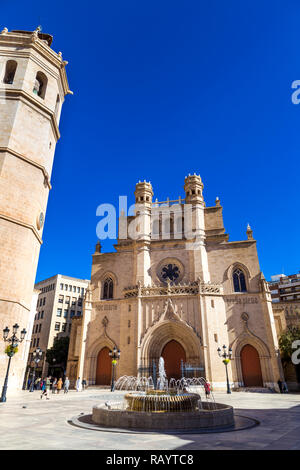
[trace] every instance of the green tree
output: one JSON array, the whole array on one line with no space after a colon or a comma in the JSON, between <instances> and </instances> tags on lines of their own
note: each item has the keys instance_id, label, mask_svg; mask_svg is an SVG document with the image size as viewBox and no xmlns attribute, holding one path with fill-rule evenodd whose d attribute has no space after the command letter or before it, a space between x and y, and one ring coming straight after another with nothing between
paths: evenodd
<instances>
[{"instance_id":1,"label":"green tree","mask_svg":"<svg viewBox=\"0 0 300 470\"><path fill-rule=\"evenodd\" d=\"M69 344L69 337L62 337L60 338L56 338L54 339L54 343L52 347L46 351L46 359L48 363L49 364L53 366L54 365L60 365L65 368L67 363L68 352Z\"/></svg>"},{"instance_id":2,"label":"green tree","mask_svg":"<svg viewBox=\"0 0 300 470\"><path fill-rule=\"evenodd\" d=\"M300 327L296 326L292 326L290 327L289 327L283 332L279 338L279 346L282 360L285 365L291 362L291 357L295 349L293 349L292 345L294 341L299 340L300 340Z\"/></svg>"}]
</instances>

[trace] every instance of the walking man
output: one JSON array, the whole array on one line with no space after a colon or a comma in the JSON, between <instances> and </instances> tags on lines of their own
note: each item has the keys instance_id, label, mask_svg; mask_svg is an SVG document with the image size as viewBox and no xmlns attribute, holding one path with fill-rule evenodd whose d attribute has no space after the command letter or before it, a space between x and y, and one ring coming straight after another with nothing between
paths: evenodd
<instances>
[{"instance_id":1,"label":"walking man","mask_svg":"<svg viewBox=\"0 0 300 470\"><path fill-rule=\"evenodd\" d=\"M65 378L64 387L64 394L68 393L70 384L70 382L68 378L68 377Z\"/></svg>"}]
</instances>

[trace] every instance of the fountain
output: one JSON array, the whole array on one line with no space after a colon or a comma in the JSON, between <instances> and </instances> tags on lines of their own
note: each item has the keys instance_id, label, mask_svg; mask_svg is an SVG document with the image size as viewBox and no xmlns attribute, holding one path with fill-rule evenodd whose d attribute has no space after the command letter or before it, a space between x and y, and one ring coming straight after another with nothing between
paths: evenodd
<instances>
[{"instance_id":1,"label":"fountain","mask_svg":"<svg viewBox=\"0 0 300 470\"><path fill-rule=\"evenodd\" d=\"M229 428L234 426L233 407L215 402L212 392L208 395L204 394L207 381L203 378L182 378L177 380L172 378L168 381L165 370L162 356L159 360L159 371L156 389L152 378L127 376L120 377L116 383L115 389L129 391L124 396L124 400L120 402L107 402L103 405L93 406L92 421L105 427L114 428L144 430L150 431L159 430L185 430ZM202 394L206 399L202 400Z\"/></svg>"}]
</instances>

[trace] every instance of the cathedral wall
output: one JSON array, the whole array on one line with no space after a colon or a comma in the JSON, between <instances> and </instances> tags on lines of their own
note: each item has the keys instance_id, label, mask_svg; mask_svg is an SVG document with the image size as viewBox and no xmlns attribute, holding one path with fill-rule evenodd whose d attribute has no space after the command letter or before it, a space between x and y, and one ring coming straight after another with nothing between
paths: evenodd
<instances>
[{"instance_id":1,"label":"cathedral wall","mask_svg":"<svg viewBox=\"0 0 300 470\"><path fill-rule=\"evenodd\" d=\"M240 264L242 268L243 266L246 267L245 274L246 275L247 289L250 292L256 292L259 290L260 270L256 246L256 242L237 242L217 244L207 244L207 252L209 269L212 282L221 283L223 284L224 294L233 292L233 287L230 268L235 264Z\"/></svg>"},{"instance_id":2,"label":"cathedral wall","mask_svg":"<svg viewBox=\"0 0 300 470\"><path fill-rule=\"evenodd\" d=\"M114 297L116 300L124 297L123 289L133 284L133 252L119 252L117 253L105 253L93 256L93 261L91 278L92 290L92 297L93 301L101 299L102 291L102 283L107 276L113 275L114 285Z\"/></svg>"},{"instance_id":3,"label":"cathedral wall","mask_svg":"<svg viewBox=\"0 0 300 470\"><path fill-rule=\"evenodd\" d=\"M215 206L217 207L208 207L204 209L205 230L217 230L224 229L223 221L222 208L223 207L219 207Z\"/></svg>"}]
</instances>

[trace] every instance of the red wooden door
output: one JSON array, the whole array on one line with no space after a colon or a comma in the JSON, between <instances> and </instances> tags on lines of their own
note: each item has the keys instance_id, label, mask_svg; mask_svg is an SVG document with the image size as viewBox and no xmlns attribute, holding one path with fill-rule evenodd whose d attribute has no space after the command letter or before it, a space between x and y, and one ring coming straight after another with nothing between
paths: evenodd
<instances>
[{"instance_id":1,"label":"red wooden door","mask_svg":"<svg viewBox=\"0 0 300 470\"><path fill-rule=\"evenodd\" d=\"M109 350L107 347L103 347L98 354L97 360L96 379L96 384L99 385L110 385L111 381L111 376L112 368L111 359L109 355Z\"/></svg>"},{"instance_id":2,"label":"red wooden door","mask_svg":"<svg viewBox=\"0 0 300 470\"><path fill-rule=\"evenodd\" d=\"M241 355L241 360L243 379L245 387L256 387L254 386L262 387L263 385L262 375L260 361L258 353L256 349L252 345L247 344L242 348Z\"/></svg>"},{"instance_id":3,"label":"red wooden door","mask_svg":"<svg viewBox=\"0 0 300 470\"><path fill-rule=\"evenodd\" d=\"M164 358L166 375L168 379L174 378L176 379L181 378L181 360L186 361L186 354L184 349L181 344L174 340L170 340L164 347L161 355Z\"/></svg>"}]
</instances>

